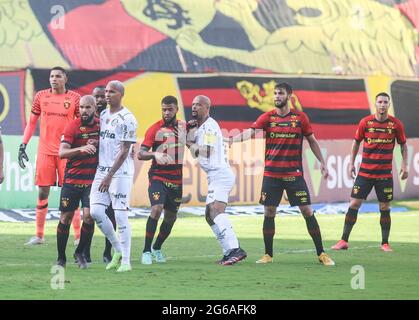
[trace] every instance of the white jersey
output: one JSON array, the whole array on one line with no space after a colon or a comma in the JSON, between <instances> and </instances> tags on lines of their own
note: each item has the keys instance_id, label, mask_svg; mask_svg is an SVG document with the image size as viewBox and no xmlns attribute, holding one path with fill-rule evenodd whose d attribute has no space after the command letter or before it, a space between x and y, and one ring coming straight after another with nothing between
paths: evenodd
<instances>
[{"instance_id":1,"label":"white jersey","mask_svg":"<svg viewBox=\"0 0 419 320\"><path fill-rule=\"evenodd\" d=\"M100 129L99 152L99 161L98 170L106 174L113 165L119 152L120 152L122 143L126 141L136 143L137 141L136 134L137 126L137 122L133 114L129 110L124 107L118 112L111 114L109 108L105 109L100 115ZM122 177L126 176L131 177L134 175L134 163L132 157L129 155L114 175L114 177ZM131 154L132 145L129 150Z\"/></svg>"},{"instance_id":2,"label":"white jersey","mask_svg":"<svg viewBox=\"0 0 419 320\"><path fill-rule=\"evenodd\" d=\"M212 147L213 149L209 157L209 158L204 157L199 155L198 159L201 167L207 174L222 170L230 167L227 157L227 152L225 143L223 142L223 138L221 130L217 122L213 118L209 117L198 129L196 132L196 143L199 147L208 146Z\"/></svg>"}]
</instances>

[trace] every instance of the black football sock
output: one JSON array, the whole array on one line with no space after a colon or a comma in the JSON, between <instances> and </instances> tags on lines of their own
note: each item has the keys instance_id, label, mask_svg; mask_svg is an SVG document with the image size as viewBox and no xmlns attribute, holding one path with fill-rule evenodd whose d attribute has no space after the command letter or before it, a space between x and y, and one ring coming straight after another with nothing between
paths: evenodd
<instances>
[{"instance_id":1,"label":"black football sock","mask_svg":"<svg viewBox=\"0 0 419 320\"><path fill-rule=\"evenodd\" d=\"M270 217L264 216L263 229L263 235L265 247L265 253L271 255L269 256L273 257L273 240L275 232L275 217Z\"/></svg>"},{"instance_id":2,"label":"black football sock","mask_svg":"<svg viewBox=\"0 0 419 320\"><path fill-rule=\"evenodd\" d=\"M69 236L69 232L70 224L66 225L62 224L61 221L60 221L57 227L57 243L58 259L62 259L62 260L66 261L66 255L65 253L68 240Z\"/></svg>"},{"instance_id":3,"label":"black football sock","mask_svg":"<svg viewBox=\"0 0 419 320\"><path fill-rule=\"evenodd\" d=\"M93 236L94 228L94 223L90 224L88 224L85 222L82 223L81 231L80 240L79 244L74 252L82 254L83 253L91 255L90 254L90 250L88 251L85 250L87 245L92 242L91 241Z\"/></svg>"},{"instance_id":4,"label":"black football sock","mask_svg":"<svg viewBox=\"0 0 419 320\"><path fill-rule=\"evenodd\" d=\"M162 224L161 222L159 233L153 247L154 250L160 250L162 245L167 238L170 234L174 224L176 220L172 220L166 221L168 220L163 220Z\"/></svg>"},{"instance_id":5,"label":"black football sock","mask_svg":"<svg viewBox=\"0 0 419 320\"><path fill-rule=\"evenodd\" d=\"M323 247L321 234L319 225L318 224L317 220L313 214L312 216L308 217L304 217L306 222L307 229L309 233L312 238L316 248L317 253L318 257L323 251L324 253Z\"/></svg>"},{"instance_id":6,"label":"black football sock","mask_svg":"<svg viewBox=\"0 0 419 320\"><path fill-rule=\"evenodd\" d=\"M86 257L90 257L91 247L92 240L93 238L95 228L95 224L94 222L91 226L91 233L87 239L83 252L83 253L85 256Z\"/></svg>"},{"instance_id":7,"label":"black football sock","mask_svg":"<svg viewBox=\"0 0 419 320\"><path fill-rule=\"evenodd\" d=\"M349 236L353 227L357 220L358 210L356 209L349 208L345 216L345 220L343 232L341 239L347 242L348 242Z\"/></svg>"},{"instance_id":8,"label":"black football sock","mask_svg":"<svg viewBox=\"0 0 419 320\"><path fill-rule=\"evenodd\" d=\"M149 217L147 221L146 226L145 242L143 252L151 252L151 246L154 236L157 226L158 222L159 221L150 217Z\"/></svg>"},{"instance_id":9,"label":"black football sock","mask_svg":"<svg viewBox=\"0 0 419 320\"><path fill-rule=\"evenodd\" d=\"M111 205L105 211L109 219L111 220L114 230L116 230L116 225L115 214L113 209ZM105 256L110 256L111 254L112 245L110 241L105 237L105 248L103 254Z\"/></svg>"},{"instance_id":10,"label":"black football sock","mask_svg":"<svg viewBox=\"0 0 419 320\"><path fill-rule=\"evenodd\" d=\"M380 222L382 234L382 243L380 244L388 244L389 235L390 233L391 223L390 210L380 210L381 215L380 218Z\"/></svg>"}]
</instances>

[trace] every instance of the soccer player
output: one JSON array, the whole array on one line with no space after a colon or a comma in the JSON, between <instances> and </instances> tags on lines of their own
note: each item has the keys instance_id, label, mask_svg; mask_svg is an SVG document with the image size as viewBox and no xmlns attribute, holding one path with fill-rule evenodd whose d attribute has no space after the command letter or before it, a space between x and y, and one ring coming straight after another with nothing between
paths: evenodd
<instances>
[{"instance_id":1,"label":"soccer player","mask_svg":"<svg viewBox=\"0 0 419 320\"><path fill-rule=\"evenodd\" d=\"M149 186L148 190L151 207L151 211L146 225L145 242L141 260L142 264L151 265L153 258L158 263L164 263L166 260L161 250L162 245L169 235L176 220L178 211L182 198L182 170L184 150L186 139L186 123L176 119L178 108L178 102L176 98L172 96L166 96L161 100L162 115L162 119L155 123L147 130L138 155L139 160L153 160L149 173ZM151 247L152 243L159 219L164 209L164 218L160 226L159 233L154 244L152 249ZM151 147L152 152L149 151Z\"/></svg>"},{"instance_id":2,"label":"soccer player","mask_svg":"<svg viewBox=\"0 0 419 320\"><path fill-rule=\"evenodd\" d=\"M105 94L105 86L98 86L94 88L92 94L96 101L97 111L97 115L100 116L101 112L107 108L107 104ZM103 261L107 264L111 262L112 258L111 252L112 246L108 239L105 236L105 248L103 254ZM111 220L114 230L116 230L116 225L115 214L111 203L106 210L107 217ZM84 253L87 261L89 262L90 256L87 255L90 250L90 244L85 248L86 252Z\"/></svg>"},{"instance_id":3,"label":"soccer player","mask_svg":"<svg viewBox=\"0 0 419 320\"><path fill-rule=\"evenodd\" d=\"M210 226L222 248L224 257L218 262L223 265L232 265L246 258L247 256L246 252L240 248L238 240L231 224L225 211L228 202L229 194L234 186L235 176L230 167L227 157L221 130L217 122L209 116L211 101L207 96L199 95L193 99L192 106L192 120L188 123L189 127L188 139L187 143L193 157L198 158L201 168L207 173L208 189L208 194L206 200L206 210L205 214L207 222Z\"/></svg>"},{"instance_id":4,"label":"soccer player","mask_svg":"<svg viewBox=\"0 0 419 320\"><path fill-rule=\"evenodd\" d=\"M321 172L324 178L328 178L328 172L318 142L314 136L308 117L304 112L290 110L288 102L292 94L292 87L286 83L280 83L275 86L274 93L274 99L275 107L272 111L266 112L257 119L250 128L239 134L230 138L230 144L234 142L245 141L255 136L257 130L262 130L266 133L265 167L260 202L264 207L263 233L265 248L265 255L256 263L273 263L273 240L275 232L275 220L277 208L281 200L284 190L286 190L291 206L298 206L305 219L308 231L314 242L319 260L323 264L329 266L336 263L324 252L321 235L320 228L312 210L309 191L303 176L302 155L302 148L303 138L306 138L312 151L321 164Z\"/></svg>"},{"instance_id":5,"label":"soccer player","mask_svg":"<svg viewBox=\"0 0 419 320\"><path fill-rule=\"evenodd\" d=\"M130 200L130 194L133 183L134 167L133 159L129 156L132 146L136 141L137 122L133 114L121 104L125 89L121 81L113 80L108 83L105 90L106 100L109 106L100 116L99 164L97 168L91 191L90 200L91 215L104 235L108 238L114 249L114 254L110 263L106 265L107 270L117 268L120 260L122 260L117 272L124 272L132 270L130 262L131 236L131 230L127 213ZM119 233L119 242L111 222L105 212L110 203L112 203Z\"/></svg>"},{"instance_id":6,"label":"soccer player","mask_svg":"<svg viewBox=\"0 0 419 320\"><path fill-rule=\"evenodd\" d=\"M336 250L349 249L348 239L354 224L356 223L358 211L363 201L366 199L374 186L378 200L381 215L380 220L382 235L381 250L388 252L393 251L388 242L390 231L391 222L390 211L390 203L393 198L393 183L392 168L393 152L396 140L401 145L402 161L402 165L400 173L402 181L408 178L408 174L407 161L408 155L405 132L403 123L398 119L388 114L388 110L390 106L390 97L386 92L381 92L376 96L375 101L376 113L366 117L361 120L357 129L351 152L351 160L349 169L352 178L355 178L355 167L354 163L361 143L363 140L363 146L362 161L351 194L350 204L345 219L342 237L332 248Z\"/></svg>"},{"instance_id":7,"label":"soccer player","mask_svg":"<svg viewBox=\"0 0 419 320\"><path fill-rule=\"evenodd\" d=\"M4 172L3 168L4 152L3 144L1 134L1 125L0 128L0 185L4 180Z\"/></svg>"},{"instance_id":8,"label":"soccer player","mask_svg":"<svg viewBox=\"0 0 419 320\"><path fill-rule=\"evenodd\" d=\"M55 67L50 70L50 75L49 80L51 88L39 91L35 96L32 106L31 115L24 132L23 141L19 148L19 154L18 156L19 164L22 169L26 168L24 160L29 161L28 157L25 151L26 147L36 128L37 121L40 117L40 132L36 166L35 183L39 188L37 205L36 210L36 235L29 240L25 245L35 245L44 243L44 228L48 206L48 198L51 186L56 185L58 176L58 185L62 186L66 161L65 159L60 159L58 154L62 133L65 126L79 115L79 105L80 95L73 91L66 89L67 77L65 70L60 67ZM73 219L74 235L77 243L80 236L80 215L78 209Z\"/></svg>"},{"instance_id":9,"label":"soccer player","mask_svg":"<svg viewBox=\"0 0 419 320\"><path fill-rule=\"evenodd\" d=\"M94 222L90 214L90 202L89 198L92 184L98 162L98 156L97 149L99 137L99 118L96 117L96 103L93 96L87 95L80 98L80 118L75 119L66 126L62 139L59 151L60 158L64 159L68 159L65 172L64 183L61 190L60 203L61 216L57 229L57 246L58 254L57 265L65 267L66 261L66 257L65 252L69 234L69 230L75 209L81 200L83 209L83 221L80 240L74 255L78 264L81 269L86 269L88 262L83 253L87 244L91 243L94 230Z\"/></svg>"}]
</instances>

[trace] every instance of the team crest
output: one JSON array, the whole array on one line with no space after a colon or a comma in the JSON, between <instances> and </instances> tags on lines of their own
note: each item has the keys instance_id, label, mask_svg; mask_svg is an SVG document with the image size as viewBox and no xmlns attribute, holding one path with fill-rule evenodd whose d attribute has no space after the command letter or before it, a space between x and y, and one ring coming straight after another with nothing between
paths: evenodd
<instances>
[{"instance_id":1,"label":"team crest","mask_svg":"<svg viewBox=\"0 0 419 320\"><path fill-rule=\"evenodd\" d=\"M355 195L359 193L360 189L360 187L358 186L354 186L353 189L353 194L355 194Z\"/></svg>"},{"instance_id":2,"label":"team crest","mask_svg":"<svg viewBox=\"0 0 419 320\"><path fill-rule=\"evenodd\" d=\"M68 207L69 203L69 199L67 198L62 198L61 201L62 205L64 208Z\"/></svg>"},{"instance_id":3,"label":"team crest","mask_svg":"<svg viewBox=\"0 0 419 320\"><path fill-rule=\"evenodd\" d=\"M153 192L153 194L152 195L154 200L157 201L160 199L160 192Z\"/></svg>"},{"instance_id":4,"label":"team crest","mask_svg":"<svg viewBox=\"0 0 419 320\"><path fill-rule=\"evenodd\" d=\"M110 120L109 118L107 119L106 120L106 124L109 124Z\"/></svg>"},{"instance_id":5,"label":"team crest","mask_svg":"<svg viewBox=\"0 0 419 320\"><path fill-rule=\"evenodd\" d=\"M64 103L64 107L65 109L69 109L70 107L70 102L69 101L65 101Z\"/></svg>"},{"instance_id":6,"label":"team crest","mask_svg":"<svg viewBox=\"0 0 419 320\"><path fill-rule=\"evenodd\" d=\"M369 121L368 120L367 125L372 125L373 123L373 121Z\"/></svg>"},{"instance_id":7,"label":"team crest","mask_svg":"<svg viewBox=\"0 0 419 320\"><path fill-rule=\"evenodd\" d=\"M83 132L87 131L86 130L86 127L80 127L80 131Z\"/></svg>"},{"instance_id":8,"label":"team crest","mask_svg":"<svg viewBox=\"0 0 419 320\"><path fill-rule=\"evenodd\" d=\"M265 201L267 197L267 193L266 192L262 192L261 195L261 202L265 202Z\"/></svg>"}]
</instances>

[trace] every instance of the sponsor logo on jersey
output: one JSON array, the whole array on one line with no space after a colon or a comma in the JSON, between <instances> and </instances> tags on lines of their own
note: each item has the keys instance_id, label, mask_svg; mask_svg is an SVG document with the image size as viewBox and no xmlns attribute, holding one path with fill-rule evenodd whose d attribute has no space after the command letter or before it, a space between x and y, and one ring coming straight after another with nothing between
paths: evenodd
<instances>
[{"instance_id":1,"label":"sponsor logo on jersey","mask_svg":"<svg viewBox=\"0 0 419 320\"><path fill-rule=\"evenodd\" d=\"M116 200L117 199L126 199L127 197L127 195L125 194L120 193L116 194L113 194Z\"/></svg>"},{"instance_id":2,"label":"sponsor logo on jersey","mask_svg":"<svg viewBox=\"0 0 419 320\"><path fill-rule=\"evenodd\" d=\"M100 137L102 138L106 138L115 139L115 134L108 130L104 130L106 131L100 131Z\"/></svg>"},{"instance_id":3,"label":"sponsor logo on jersey","mask_svg":"<svg viewBox=\"0 0 419 320\"><path fill-rule=\"evenodd\" d=\"M270 138L289 138L291 139L295 138L297 134L295 133L279 133L271 132L270 134Z\"/></svg>"},{"instance_id":4,"label":"sponsor logo on jersey","mask_svg":"<svg viewBox=\"0 0 419 320\"><path fill-rule=\"evenodd\" d=\"M368 144L380 143L385 144L389 144L393 143L393 139L383 139L379 138L373 139L374 138L370 138L366 139Z\"/></svg>"},{"instance_id":5,"label":"sponsor logo on jersey","mask_svg":"<svg viewBox=\"0 0 419 320\"><path fill-rule=\"evenodd\" d=\"M306 191L297 191L295 194L295 196L299 197L303 197L308 195L307 194Z\"/></svg>"}]
</instances>

